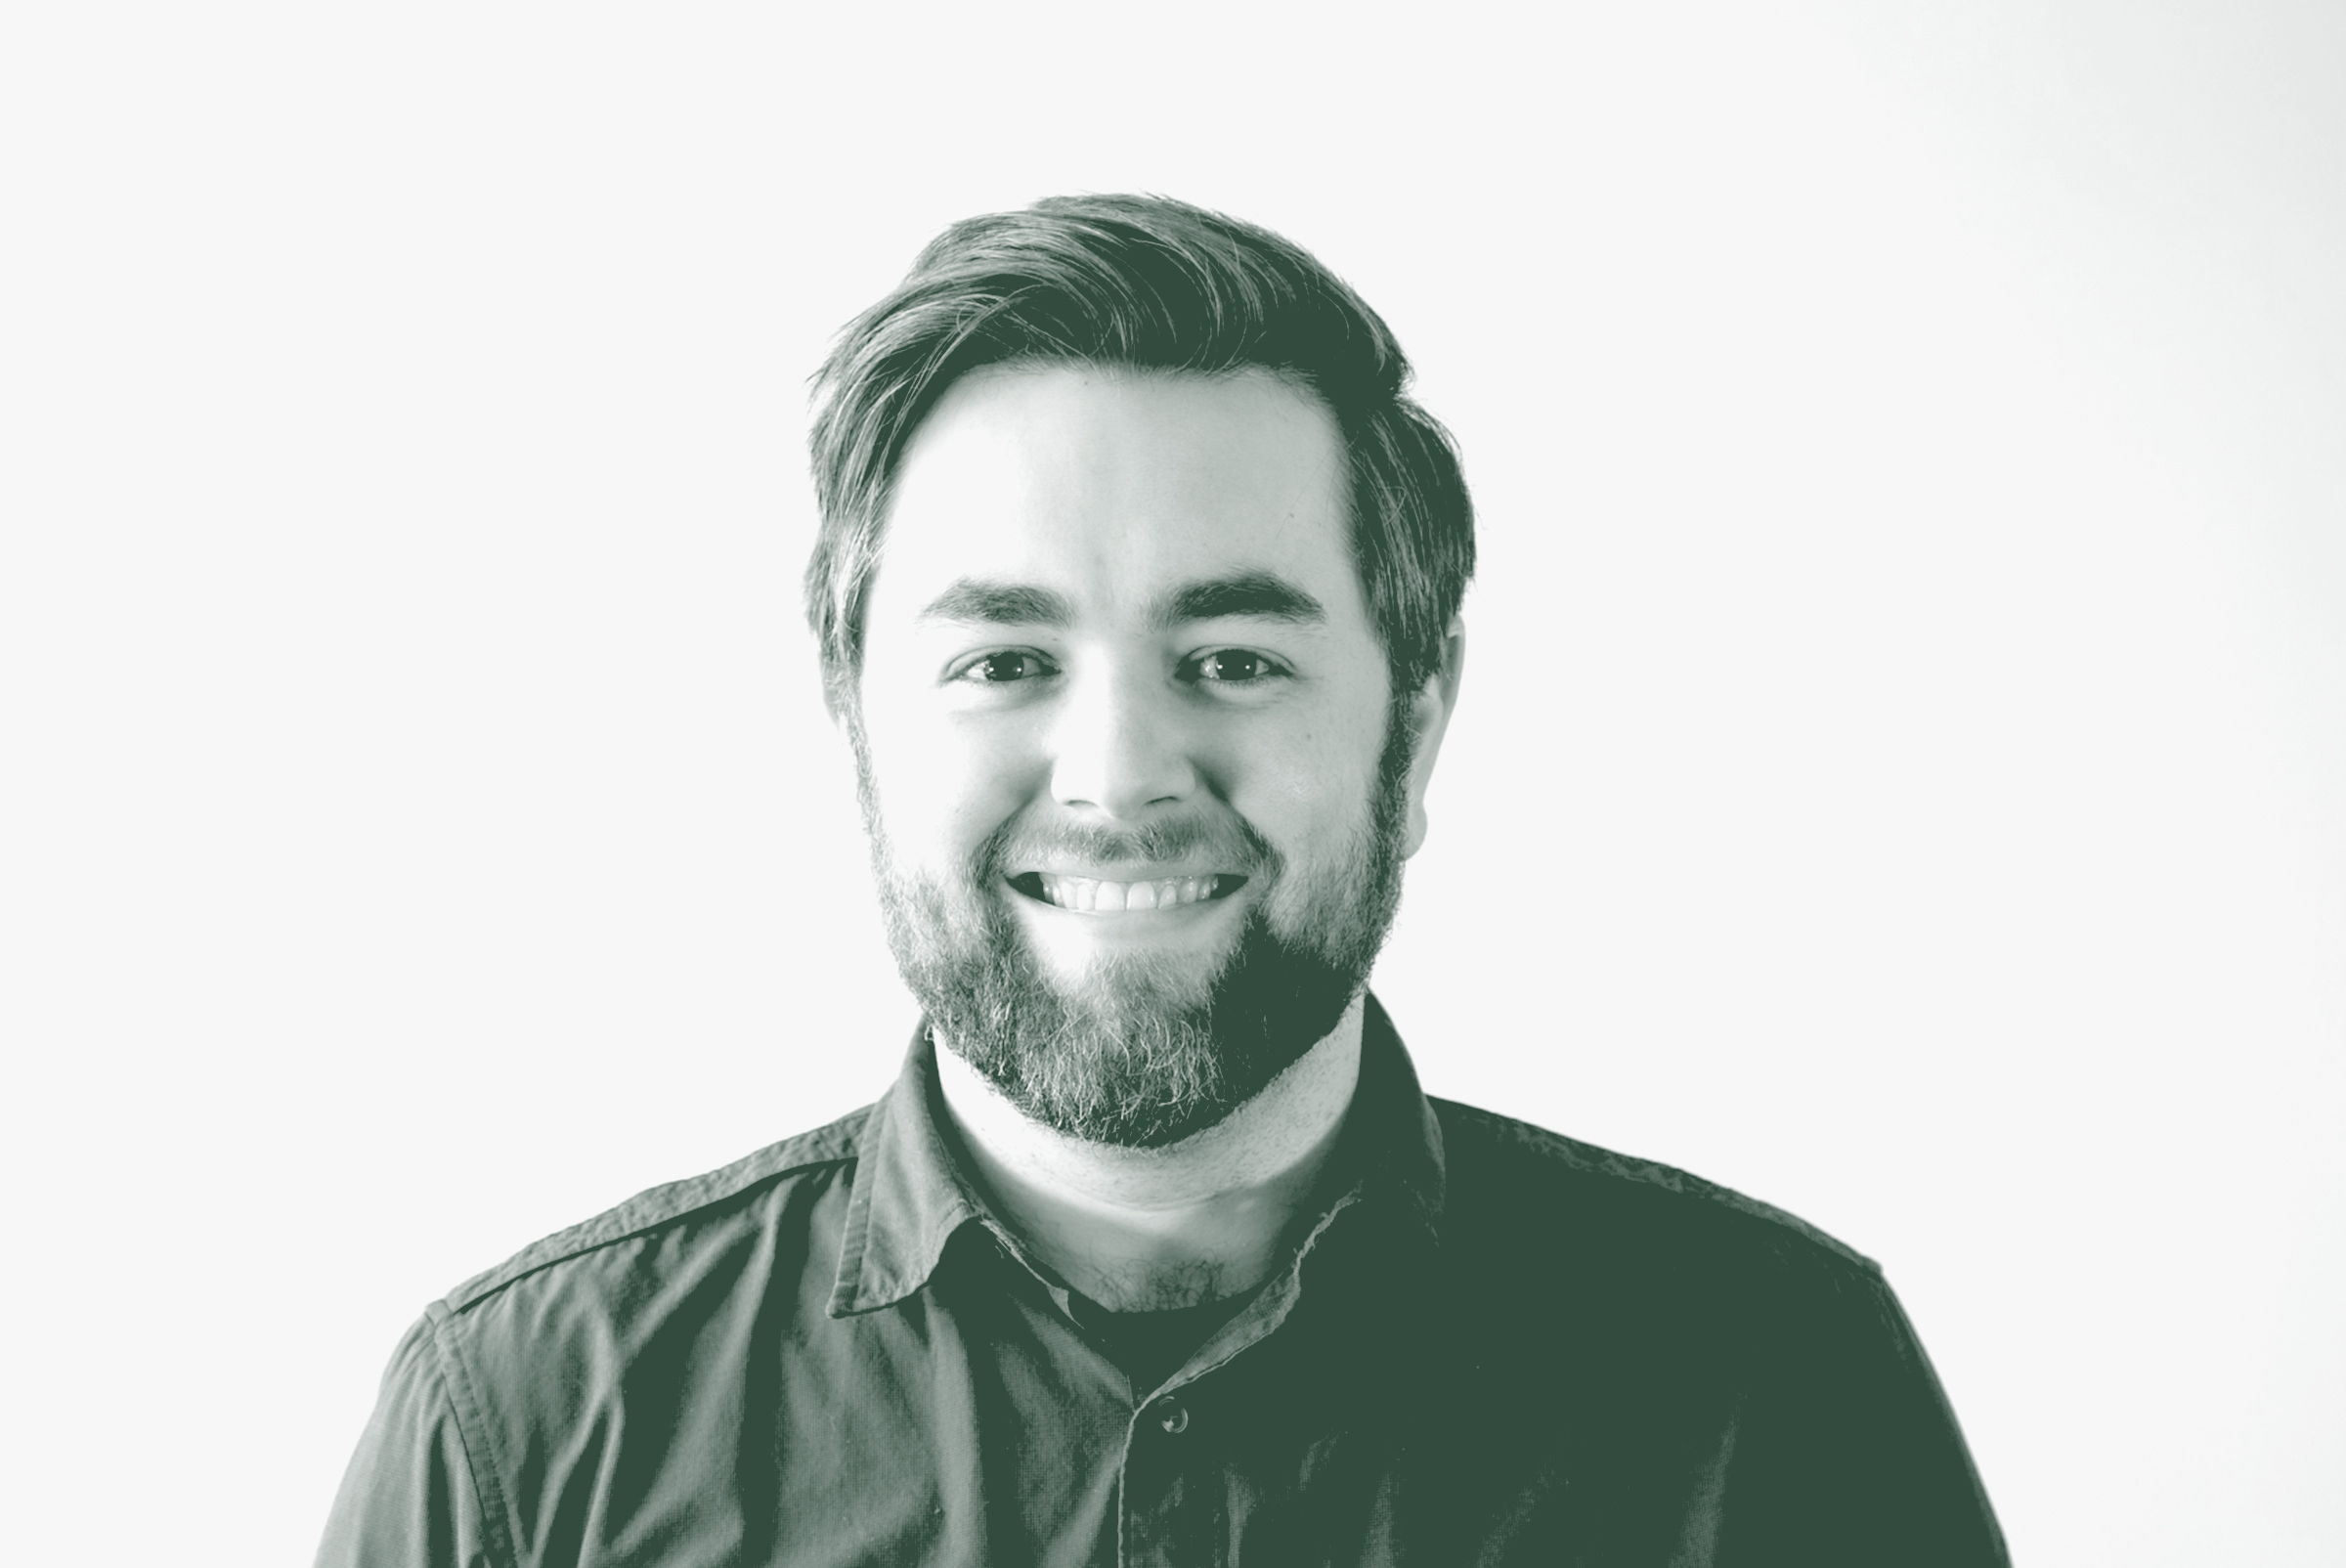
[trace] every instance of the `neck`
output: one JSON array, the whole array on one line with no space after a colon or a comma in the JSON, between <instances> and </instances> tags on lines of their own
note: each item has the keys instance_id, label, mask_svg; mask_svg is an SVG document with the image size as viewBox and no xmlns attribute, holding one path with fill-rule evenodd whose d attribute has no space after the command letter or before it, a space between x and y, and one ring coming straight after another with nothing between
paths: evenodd
<instances>
[{"instance_id":1,"label":"neck","mask_svg":"<svg viewBox=\"0 0 2346 1568\"><path fill-rule=\"evenodd\" d=\"M1164 1149L1134 1149L1085 1142L1045 1127L1018 1110L942 1040L936 1063L944 1106L979 1183L1002 1219L1065 1284L1113 1311L1162 1310L1199 1304L1255 1288L1278 1267L1288 1229L1310 1198L1336 1142L1358 1079L1364 1004L1357 997L1335 1027L1266 1089L1217 1124Z\"/></svg>"}]
</instances>

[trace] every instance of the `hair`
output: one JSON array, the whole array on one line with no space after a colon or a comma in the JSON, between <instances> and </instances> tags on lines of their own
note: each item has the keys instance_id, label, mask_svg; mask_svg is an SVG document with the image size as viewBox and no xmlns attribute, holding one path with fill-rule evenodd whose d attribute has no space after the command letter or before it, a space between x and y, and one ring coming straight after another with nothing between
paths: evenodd
<instances>
[{"instance_id":1,"label":"hair","mask_svg":"<svg viewBox=\"0 0 2346 1568\"><path fill-rule=\"evenodd\" d=\"M893 480L913 432L955 380L986 365L1073 363L1208 375L1266 370L1319 398L1334 417L1349 467L1351 550L1373 627L1389 662L1395 698L1416 691L1442 667L1445 638L1474 566L1472 509L1453 438L1406 393L1412 370L1389 327L1356 293L1301 247L1262 228L1163 196L1106 195L1048 198L1027 209L960 221L928 244L899 287L847 326L817 375L810 454L821 523L804 581L806 614L819 645L828 703L852 716L869 588L879 565Z\"/></svg>"}]
</instances>

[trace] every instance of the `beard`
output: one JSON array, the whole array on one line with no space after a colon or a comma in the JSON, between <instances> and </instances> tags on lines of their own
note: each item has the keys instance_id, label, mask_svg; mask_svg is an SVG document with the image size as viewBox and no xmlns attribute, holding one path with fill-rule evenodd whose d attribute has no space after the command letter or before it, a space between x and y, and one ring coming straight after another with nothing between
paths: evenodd
<instances>
[{"instance_id":1,"label":"beard","mask_svg":"<svg viewBox=\"0 0 2346 1568\"><path fill-rule=\"evenodd\" d=\"M1044 830L1014 816L979 846L956 877L926 875L898 864L886 834L867 744L851 717L848 731L889 940L900 972L941 1039L1026 1116L1070 1138L1131 1148L1164 1148L1218 1123L1261 1092L1334 1028L1362 990L1399 904L1412 747L1405 704L1391 705L1374 787L1332 862L1292 866L1243 819L1223 807L1118 831L1064 823ZM1108 863L1135 860L1208 864L1243 872L1250 900L1236 937L1212 959L1112 951L1096 954L1079 977L1051 974L1010 906L1009 870L1041 863Z\"/></svg>"}]
</instances>

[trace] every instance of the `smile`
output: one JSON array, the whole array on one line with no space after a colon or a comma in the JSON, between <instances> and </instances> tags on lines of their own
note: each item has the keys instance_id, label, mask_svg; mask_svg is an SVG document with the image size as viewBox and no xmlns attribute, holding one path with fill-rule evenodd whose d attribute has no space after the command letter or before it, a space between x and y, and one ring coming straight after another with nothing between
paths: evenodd
<instances>
[{"instance_id":1,"label":"smile","mask_svg":"<svg viewBox=\"0 0 2346 1568\"><path fill-rule=\"evenodd\" d=\"M1082 913L1101 914L1168 909L1225 898L1247 880L1244 876L1226 873L1134 881L1114 881L1061 874L1030 872L1008 878L1011 886L1025 896L1060 908Z\"/></svg>"}]
</instances>

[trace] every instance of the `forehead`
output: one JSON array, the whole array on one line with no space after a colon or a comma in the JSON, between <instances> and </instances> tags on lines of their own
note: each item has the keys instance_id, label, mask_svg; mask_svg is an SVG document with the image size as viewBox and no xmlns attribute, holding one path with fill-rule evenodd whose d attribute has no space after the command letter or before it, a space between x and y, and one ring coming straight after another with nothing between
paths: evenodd
<instances>
[{"instance_id":1,"label":"forehead","mask_svg":"<svg viewBox=\"0 0 2346 1568\"><path fill-rule=\"evenodd\" d=\"M1091 612L1114 616L1160 598L1169 587L1245 572L1282 575L1320 598L1334 615L1364 620L1349 548L1347 482L1340 441L1332 417L1317 398L1264 371L1216 376L1057 365L980 370L955 384L919 427L899 466L870 611L873 623L909 617L946 587L963 579L1048 586Z\"/></svg>"}]
</instances>

